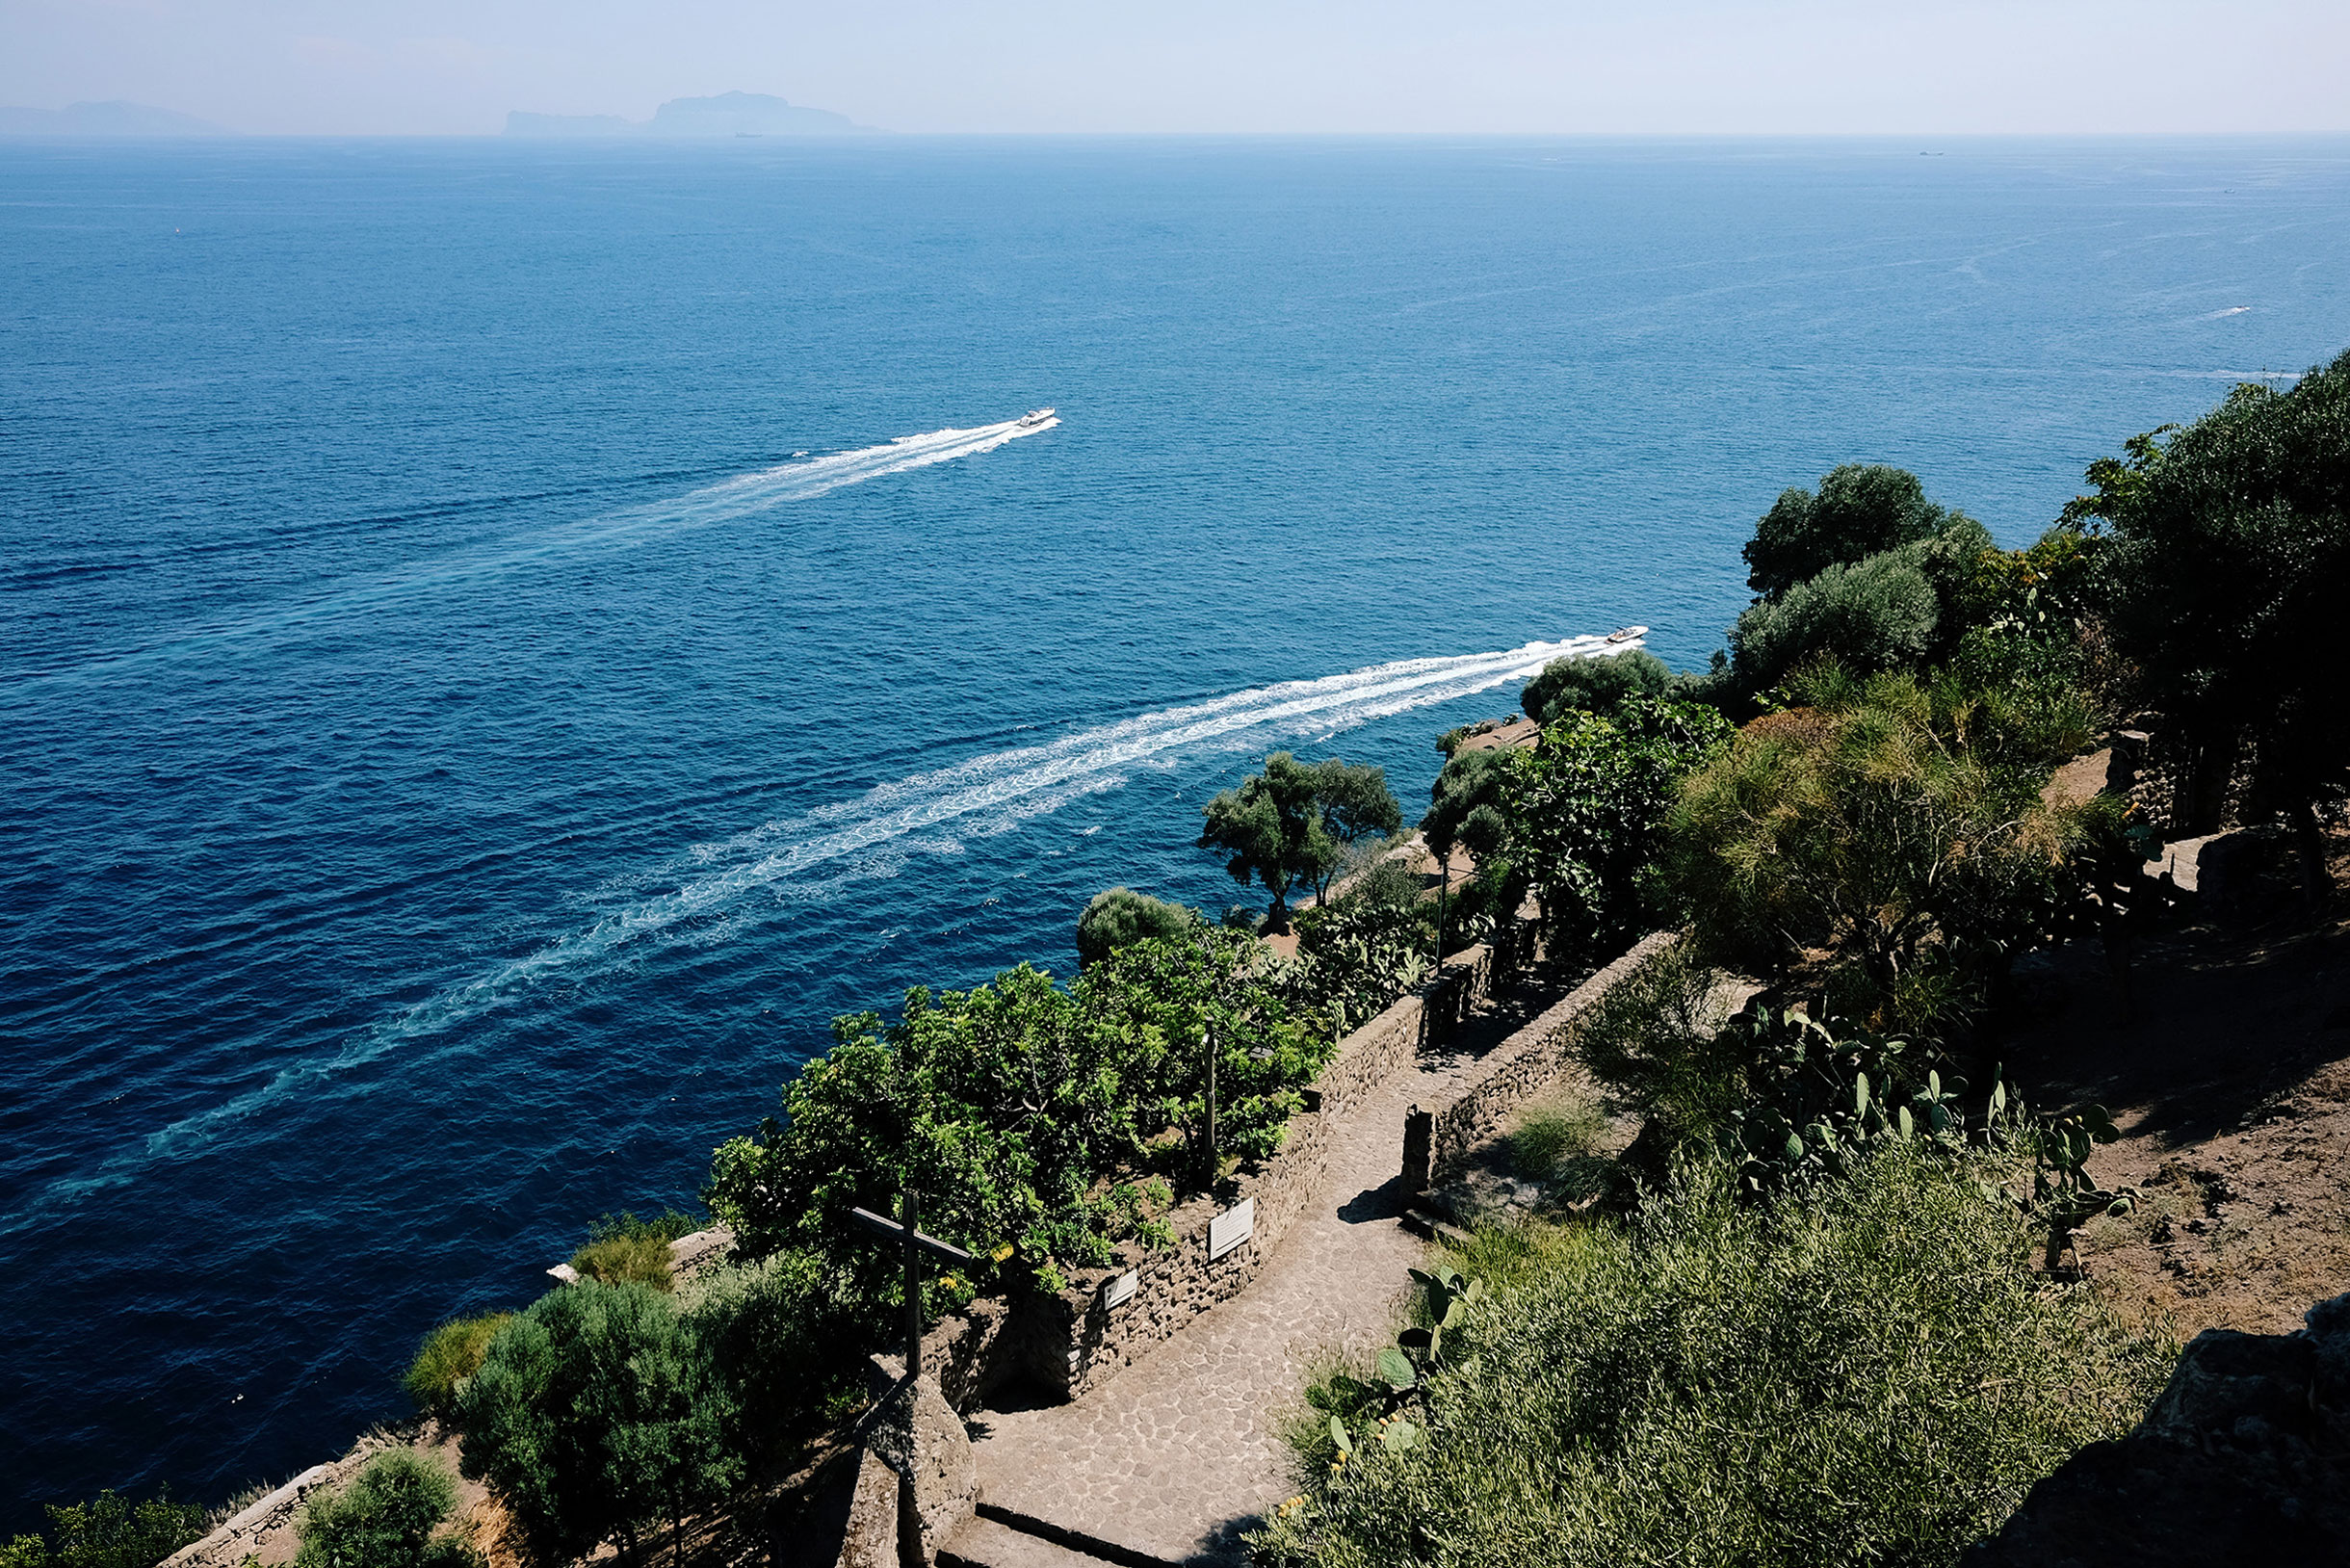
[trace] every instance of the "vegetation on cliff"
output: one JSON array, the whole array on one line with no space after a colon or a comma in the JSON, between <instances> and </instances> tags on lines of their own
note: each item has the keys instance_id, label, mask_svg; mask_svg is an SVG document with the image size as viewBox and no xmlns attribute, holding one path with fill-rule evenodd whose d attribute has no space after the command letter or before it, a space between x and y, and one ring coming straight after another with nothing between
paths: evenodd
<instances>
[{"instance_id":1,"label":"vegetation on cliff","mask_svg":"<svg viewBox=\"0 0 2350 1568\"><path fill-rule=\"evenodd\" d=\"M2179 782L2171 833L2284 819L2322 896L2321 821L2350 787L2350 741L2338 716L2345 646L2326 619L2350 569L2350 354L2282 392L2247 386L2186 431L2143 435L2089 471L2094 489L2030 549L2006 552L1896 469L1846 467L1775 504L1745 552L1757 595L1711 671L1663 689L1711 702L1742 726L1684 768L1657 824L1643 905L1684 920L1694 941L1614 994L1578 1039L1585 1067L1642 1132L1619 1163L1609 1204L1484 1226L1423 1285L1416 1323L1371 1366L1317 1383L1294 1439L1305 1484L1258 1540L1276 1562L1949 1563L2071 1452L2133 1424L2178 1351L2161 1328L2134 1328L2058 1264L2073 1229L2135 1198L2102 1189L2087 1165L2116 1128L2097 1105L2031 1113L1995 1069L1971 1092L2017 955L2071 933L2114 930L2111 893L2157 840L2136 805L2050 790L2052 770L2125 717L2146 715ZM1439 782L1430 831L1500 863L1539 817L1531 768L1491 753L1458 754ZM1538 758L1583 692L1596 709L1658 698L1560 676L1527 702L1548 721ZM1764 980L1765 997L1724 1023L1716 962Z\"/></svg>"}]
</instances>

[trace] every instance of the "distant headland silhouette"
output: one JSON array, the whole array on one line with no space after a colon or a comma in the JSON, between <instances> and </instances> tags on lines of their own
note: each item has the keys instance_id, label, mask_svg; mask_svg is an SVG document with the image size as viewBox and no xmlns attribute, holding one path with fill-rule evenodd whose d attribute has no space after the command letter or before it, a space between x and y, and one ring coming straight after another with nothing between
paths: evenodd
<instances>
[{"instance_id":1,"label":"distant headland silhouette","mask_svg":"<svg viewBox=\"0 0 2350 1568\"><path fill-rule=\"evenodd\" d=\"M678 98L661 104L650 121L632 121L615 115L551 115L513 110L508 116L505 134L513 137L722 137L742 135L794 137L877 134L875 128L861 125L835 112L794 104L774 95L731 91L714 96Z\"/></svg>"}]
</instances>

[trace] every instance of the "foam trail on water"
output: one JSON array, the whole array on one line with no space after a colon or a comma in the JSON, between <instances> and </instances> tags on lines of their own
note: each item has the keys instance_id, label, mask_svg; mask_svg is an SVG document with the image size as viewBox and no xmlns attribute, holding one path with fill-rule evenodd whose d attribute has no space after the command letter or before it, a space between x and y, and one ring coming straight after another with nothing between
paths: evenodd
<instances>
[{"instance_id":1,"label":"foam trail on water","mask_svg":"<svg viewBox=\"0 0 2350 1568\"><path fill-rule=\"evenodd\" d=\"M881 445L797 461L732 478L675 498L645 504L437 559L342 587L318 598L174 637L126 652L63 669L32 672L12 684L14 692L97 672L117 671L162 656L183 654L348 617L417 594L490 579L537 563L572 559L593 551L627 549L683 532L744 518L788 503L810 500L847 486L997 450L1011 441L1058 427L1058 416L1029 426L1016 420L967 429L950 429L895 438Z\"/></svg>"},{"instance_id":2,"label":"foam trail on water","mask_svg":"<svg viewBox=\"0 0 2350 1568\"><path fill-rule=\"evenodd\" d=\"M242 1096L160 1130L94 1175L55 1184L51 1196L124 1181L144 1163L196 1150L274 1100L520 1001L546 980L608 976L661 951L700 943L717 926L749 919L764 899L767 918L800 893L832 892L862 876L894 875L906 852L955 853L965 837L988 836L1124 783L1136 769L1169 766L1182 754L1261 747L1286 734L1328 735L1380 718L1470 695L1534 673L1554 658L1617 654L1641 643L1584 637L1485 653L1393 662L1338 675L1254 688L1081 731L1041 745L996 751L877 787L864 795L691 849L666 870L686 874L666 892L617 900L598 917L531 952L430 998L357 1034L334 1054L294 1064Z\"/></svg>"}]
</instances>

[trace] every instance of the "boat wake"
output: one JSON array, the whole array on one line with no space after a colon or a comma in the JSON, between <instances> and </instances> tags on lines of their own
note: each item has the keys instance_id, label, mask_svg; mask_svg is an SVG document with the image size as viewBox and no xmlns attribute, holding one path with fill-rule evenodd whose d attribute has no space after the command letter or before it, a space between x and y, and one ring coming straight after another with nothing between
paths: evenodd
<instances>
[{"instance_id":1,"label":"boat wake","mask_svg":"<svg viewBox=\"0 0 2350 1568\"><path fill-rule=\"evenodd\" d=\"M856 882L896 875L913 856L964 853L969 841L1002 833L1079 799L1120 787L1140 771L1169 769L1185 756L1265 748L1285 738L1329 736L1373 719L1452 700L1532 675L1553 659L1612 655L1640 644L1593 636L1476 654L1398 661L1337 675L1255 688L1086 729L1036 745L994 751L882 785L859 797L695 847L590 899L604 907L573 929L384 1019L327 1054L290 1065L245 1094L158 1131L91 1175L58 1182L48 1191L53 1198L125 1182L149 1163L196 1153L269 1105L430 1038L436 1056L468 1048L461 1026L520 1004L552 981L574 984L634 968L661 952L708 949L842 895Z\"/></svg>"},{"instance_id":2,"label":"boat wake","mask_svg":"<svg viewBox=\"0 0 2350 1568\"><path fill-rule=\"evenodd\" d=\"M343 585L316 598L183 633L138 648L63 668L24 672L8 690L19 693L54 682L123 670L156 659L201 653L209 649L345 620L415 595L492 580L536 564L567 561L589 553L631 548L685 532L745 518L789 503L810 500L848 486L987 453L1059 425L1047 409L1044 419L1031 416L968 429L949 429L895 438L880 445L795 461L732 478L688 493L462 551Z\"/></svg>"}]
</instances>

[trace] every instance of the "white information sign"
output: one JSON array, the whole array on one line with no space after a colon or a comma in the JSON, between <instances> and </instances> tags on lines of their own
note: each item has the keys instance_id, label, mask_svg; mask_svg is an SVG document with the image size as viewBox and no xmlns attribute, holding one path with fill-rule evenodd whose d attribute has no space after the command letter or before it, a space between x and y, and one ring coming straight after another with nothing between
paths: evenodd
<instances>
[{"instance_id":1,"label":"white information sign","mask_svg":"<svg viewBox=\"0 0 2350 1568\"><path fill-rule=\"evenodd\" d=\"M1211 1261L1221 1257L1251 1238L1253 1234L1253 1198L1214 1217L1210 1223L1208 1254Z\"/></svg>"},{"instance_id":2,"label":"white information sign","mask_svg":"<svg viewBox=\"0 0 2350 1568\"><path fill-rule=\"evenodd\" d=\"M1138 1272L1128 1271L1105 1282L1102 1288L1102 1304L1105 1310L1113 1309L1127 1301L1135 1294L1138 1287Z\"/></svg>"}]
</instances>

